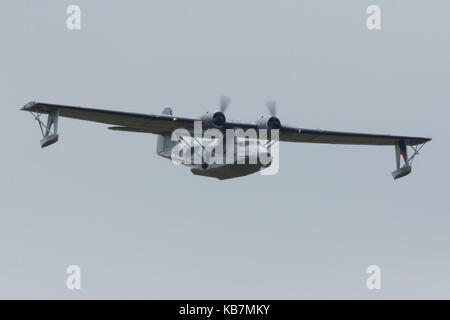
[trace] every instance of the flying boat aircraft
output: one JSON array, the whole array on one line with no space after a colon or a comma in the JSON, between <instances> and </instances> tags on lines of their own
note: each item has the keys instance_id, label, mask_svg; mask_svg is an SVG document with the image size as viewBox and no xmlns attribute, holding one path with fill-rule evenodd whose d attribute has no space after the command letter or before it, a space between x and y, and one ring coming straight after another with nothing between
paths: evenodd
<instances>
[{"instance_id":1,"label":"flying boat aircraft","mask_svg":"<svg viewBox=\"0 0 450 320\"><path fill-rule=\"evenodd\" d=\"M150 133L158 136L156 150L158 155L190 167L192 174L217 178L221 180L245 176L269 168L272 162L273 156L271 151L273 144L279 142L272 139L276 130L278 140L282 142L292 142L355 145L395 146L396 169L391 173L395 180L411 173L411 163L425 143L431 140L430 138L394 135L344 132L302 128L283 125L276 115L276 102L268 102L269 115L261 117L254 123L247 123L227 120L225 112L231 100L223 95L220 100L220 105L214 112L208 112L199 118L191 118L174 116L171 108L165 108L160 115L125 112L36 102L29 102L20 110L29 111L38 122L43 136L40 142L42 149L57 142L59 138L58 127L59 118L63 117L112 125L108 129L116 131ZM232 143L233 155L231 160L224 163L217 163L205 160L204 152L206 148L204 142L209 139L197 139L195 132L195 123L200 123L202 133L210 129L225 133L226 130L259 131L265 130L269 133L262 139L264 143L258 145L257 152L249 147L249 137L236 137ZM230 149L229 145L225 148L211 148L211 141L217 144L217 139L209 140L209 150L213 153L218 150L224 154ZM189 150L191 158L185 158L179 150ZM193 157L199 153L203 154L197 157L200 161L191 161ZM408 156L408 146L413 150L412 156ZM41 119L42 115L47 115L47 122ZM174 132L181 132L185 134L178 134L174 136ZM257 136L255 140L260 140L261 136ZM237 154L237 149L244 150ZM263 157L269 161L261 161Z\"/></svg>"}]
</instances>

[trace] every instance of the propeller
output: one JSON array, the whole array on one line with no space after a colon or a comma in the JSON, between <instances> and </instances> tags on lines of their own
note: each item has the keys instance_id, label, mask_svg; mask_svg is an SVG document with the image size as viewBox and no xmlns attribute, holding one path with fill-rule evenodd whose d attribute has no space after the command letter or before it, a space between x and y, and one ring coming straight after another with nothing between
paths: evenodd
<instances>
[{"instance_id":1,"label":"propeller","mask_svg":"<svg viewBox=\"0 0 450 320\"><path fill-rule=\"evenodd\" d=\"M223 114L225 112L229 105L232 99L226 96L221 96L220 99L220 110Z\"/></svg>"},{"instance_id":2,"label":"propeller","mask_svg":"<svg viewBox=\"0 0 450 320\"><path fill-rule=\"evenodd\" d=\"M272 129L279 129L281 128L281 124L280 120L276 117L276 101L271 100L266 102L266 105L270 115L269 117L262 116L257 122L257 124L259 128Z\"/></svg>"},{"instance_id":3,"label":"propeller","mask_svg":"<svg viewBox=\"0 0 450 320\"><path fill-rule=\"evenodd\" d=\"M272 101L274 100L266 102L266 105L271 116L274 117L276 116L276 101Z\"/></svg>"}]
</instances>

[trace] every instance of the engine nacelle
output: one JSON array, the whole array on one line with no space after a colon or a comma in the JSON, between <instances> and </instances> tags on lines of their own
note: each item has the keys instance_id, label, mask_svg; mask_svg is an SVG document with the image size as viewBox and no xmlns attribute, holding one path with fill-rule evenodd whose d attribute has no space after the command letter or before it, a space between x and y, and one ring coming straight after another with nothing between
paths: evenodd
<instances>
[{"instance_id":1,"label":"engine nacelle","mask_svg":"<svg viewBox=\"0 0 450 320\"><path fill-rule=\"evenodd\" d=\"M276 117L274 116L270 116L272 117L264 117L259 119L256 123L258 128L261 129L279 129L281 128L281 124L280 120Z\"/></svg>"},{"instance_id":2,"label":"engine nacelle","mask_svg":"<svg viewBox=\"0 0 450 320\"><path fill-rule=\"evenodd\" d=\"M226 121L226 118L223 112L219 111L215 112L209 112L207 113L203 116L201 118L202 121L204 126L209 127L214 127L221 128L225 125Z\"/></svg>"}]
</instances>

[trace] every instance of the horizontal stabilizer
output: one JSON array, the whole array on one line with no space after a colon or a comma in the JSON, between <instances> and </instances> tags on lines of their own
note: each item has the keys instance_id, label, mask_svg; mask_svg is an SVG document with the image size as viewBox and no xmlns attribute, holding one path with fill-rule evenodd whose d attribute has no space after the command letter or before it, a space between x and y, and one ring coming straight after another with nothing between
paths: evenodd
<instances>
[{"instance_id":1,"label":"horizontal stabilizer","mask_svg":"<svg viewBox=\"0 0 450 320\"><path fill-rule=\"evenodd\" d=\"M149 131L145 129L136 128L126 127L119 127L115 126L117 127L108 127L109 130L117 131L132 132L149 133Z\"/></svg>"}]
</instances>

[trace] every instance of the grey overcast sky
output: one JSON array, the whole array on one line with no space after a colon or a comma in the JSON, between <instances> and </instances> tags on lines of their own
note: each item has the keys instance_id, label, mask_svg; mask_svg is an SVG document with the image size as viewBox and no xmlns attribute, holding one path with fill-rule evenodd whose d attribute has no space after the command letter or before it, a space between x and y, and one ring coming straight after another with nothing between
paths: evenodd
<instances>
[{"instance_id":1,"label":"grey overcast sky","mask_svg":"<svg viewBox=\"0 0 450 320\"><path fill-rule=\"evenodd\" d=\"M0 16L0 104L2 121L0 171L0 298L46 298L239 299L343 299L450 298L449 167L450 1L295 1L198 1L26 1L3 1ZM30 100L156 114L169 105L177 115L197 116L214 109L222 93L234 98L227 114L232 119L253 121L266 112L264 101L276 98L281 122L299 127L433 137L414 164L413 174L395 182L390 173L394 168L394 147L281 144L279 173L274 176L255 175L223 182L192 175L188 168L176 166L155 155L156 136L143 134L110 132L105 125L68 119L60 120L60 142L44 150L39 147L40 131L30 115L18 109ZM370 32L366 27L366 8L372 3L381 7L382 30ZM75 3L82 9L82 30L66 30L66 8ZM66 266L80 265L82 290L72 292L66 288ZM366 289L366 267L373 264L381 266L381 291Z\"/></svg>"}]
</instances>

